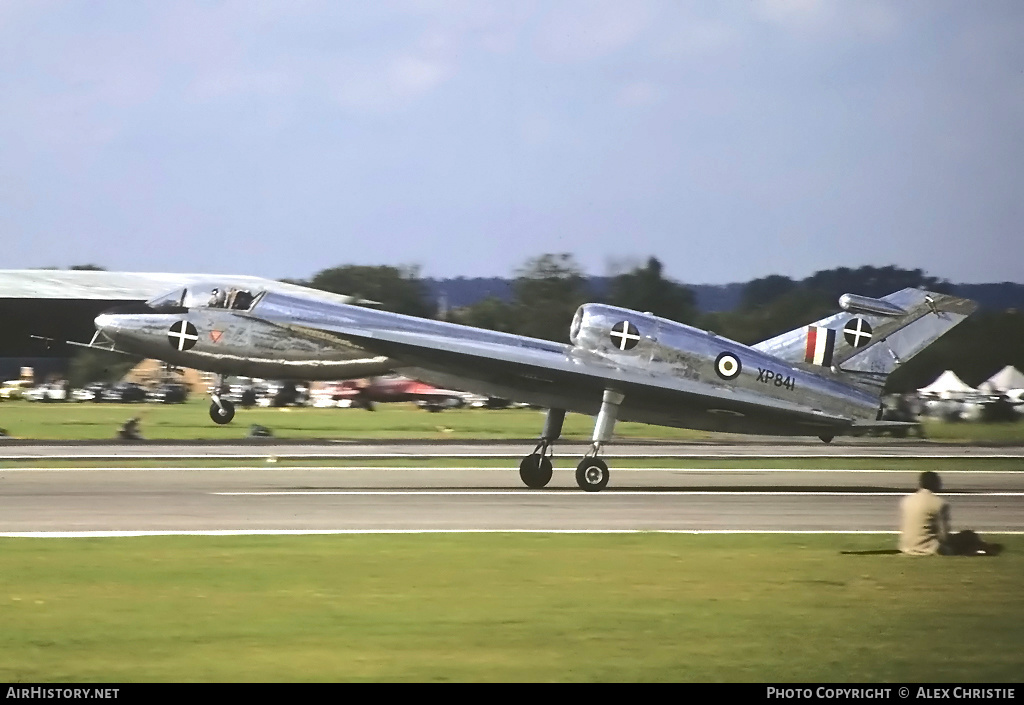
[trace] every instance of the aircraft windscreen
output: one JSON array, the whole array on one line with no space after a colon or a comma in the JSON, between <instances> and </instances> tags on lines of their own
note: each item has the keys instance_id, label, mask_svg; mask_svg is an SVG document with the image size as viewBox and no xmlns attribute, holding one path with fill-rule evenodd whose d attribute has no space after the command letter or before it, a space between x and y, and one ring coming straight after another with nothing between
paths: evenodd
<instances>
[{"instance_id":1,"label":"aircraft windscreen","mask_svg":"<svg viewBox=\"0 0 1024 705\"><path fill-rule=\"evenodd\" d=\"M147 301L149 308L163 312L176 312L186 309L207 307L247 311L255 301L263 292L213 283L211 284L200 284L181 288Z\"/></svg>"},{"instance_id":2,"label":"aircraft windscreen","mask_svg":"<svg viewBox=\"0 0 1024 705\"><path fill-rule=\"evenodd\" d=\"M186 297L188 293L188 288L181 288L165 294L160 295L146 302L151 309L162 312L177 312L186 307Z\"/></svg>"}]
</instances>

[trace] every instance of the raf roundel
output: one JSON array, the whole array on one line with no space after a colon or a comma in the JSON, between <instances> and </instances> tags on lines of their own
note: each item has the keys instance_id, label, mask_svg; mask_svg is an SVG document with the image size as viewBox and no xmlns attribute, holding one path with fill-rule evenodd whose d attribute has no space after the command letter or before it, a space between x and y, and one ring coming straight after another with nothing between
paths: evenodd
<instances>
[{"instance_id":1,"label":"raf roundel","mask_svg":"<svg viewBox=\"0 0 1024 705\"><path fill-rule=\"evenodd\" d=\"M628 321L621 321L613 326L609 335L615 347L623 351L632 349L637 345L641 338L638 328Z\"/></svg>"},{"instance_id":2,"label":"raf roundel","mask_svg":"<svg viewBox=\"0 0 1024 705\"><path fill-rule=\"evenodd\" d=\"M194 325L187 321L182 320L173 324L168 333L168 339L170 344L175 350L182 351L189 350L196 345L198 338L198 332Z\"/></svg>"},{"instance_id":3,"label":"raf roundel","mask_svg":"<svg viewBox=\"0 0 1024 705\"><path fill-rule=\"evenodd\" d=\"M738 357L731 353L724 352L719 354L715 361L715 370L719 377L726 380L731 380L736 378L742 370L742 364Z\"/></svg>"}]
</instances>

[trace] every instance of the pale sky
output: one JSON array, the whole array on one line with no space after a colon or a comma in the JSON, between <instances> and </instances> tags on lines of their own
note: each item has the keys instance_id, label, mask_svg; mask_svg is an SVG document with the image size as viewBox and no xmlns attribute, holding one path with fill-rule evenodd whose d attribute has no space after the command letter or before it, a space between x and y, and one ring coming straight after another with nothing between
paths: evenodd
<instances>
[{"instance_id":1,"label":"pale sky","mask_svg":"<svg viewBox=\"0 0 1024 705\"><path fill-rule=\"evenodd\" d=\"M753 0L734 2L632 0L364 2L334 0L136 1L0 0L0 269L95 263L114 270L214 272L302 278L334 264L419 265L424 276L509 276L531 256L569 251L589 274L601 275L656 255L671 278L688 283L727 283L774 274L802 278L822 268L895 264L959 282L1024 281L1024 2Z\"/></svg>"}]
</instances>

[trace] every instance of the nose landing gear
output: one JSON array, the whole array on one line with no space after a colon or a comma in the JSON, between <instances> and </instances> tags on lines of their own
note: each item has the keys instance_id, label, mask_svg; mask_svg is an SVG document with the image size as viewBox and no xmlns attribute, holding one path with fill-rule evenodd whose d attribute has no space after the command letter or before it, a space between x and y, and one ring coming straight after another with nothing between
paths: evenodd
<instances>
[{"instance_id":1,"label":"nose landing gear","mask_svg":"<svg viewBox=\"0 0 1024 705\"><path fill-rule=\"evenodd\" d=\"M577 483L583 490L593 492L600 491L608 484L609 478L609 472L607 464L601 459L594 457L585 457L578 465L576 471L576 479Z\"/></svg>"},{"instance_id":2,"label":"nose landing gear","mask_svg":"<svg viewBox=\"0 0 1024 705\"><path fill-rule=\"evenodd\" d=\"M611 439L617 417L618 408L624 399L624 395L620 392L610 389L606 389L603 394L601 407L595 422L595 426L590 450L579 464L576 471L576 480L579 487L588 492L598 492L607 486L610 476L608 466L604 461L597 457L603 445Z\"/></svg>"},{"instance_id":3,"label":"nose landing gear","mask_svg":"<svg viewBox=\"0 0 1024 705\"><path fill-rule=\"evenodd\" d=\"M234 417L235 413L235 408L232 402L225 400L220 400L219 397L214 399L210 406L209 411L211 419L216 423L222 425L230 423Z\"/></svg>"},{"instance_id":4,"label":"nose landing gear","mask_svg":"<svg viewBox=\"0 0 1024 705\"><path fill-rule=\"evenodd\" d=\"M217 375L211 396L212 402L209 409L209 413L212 420L216 423L222 425L230 423L234 417L235 413L235 407L233 403L227 400L221 399L221 393L223 389L224 383L222 375Z\"/></svg>"}]
</instances>

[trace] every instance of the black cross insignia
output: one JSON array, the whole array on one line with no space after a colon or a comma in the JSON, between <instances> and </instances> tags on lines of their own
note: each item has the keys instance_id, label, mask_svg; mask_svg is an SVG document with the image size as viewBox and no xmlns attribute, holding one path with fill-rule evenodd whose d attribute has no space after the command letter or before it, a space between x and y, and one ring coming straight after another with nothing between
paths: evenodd
<instances>
[{"instance_id":1,"label":"black cross insignia","mask_svg":"<svg viewBox=\"0 0 1024 705\"><path fill-rule=\"evenodd\" d=\"M870 340L872 336L872 330L870 325L862 319L858 318L854 318L847 322L844 327L844 338L850 345L856 348L867 344Z\"/></svg>"},{"instance_id":2,"label":"black cross insignia","mask_svg":"<svg viewBox=\"0 0 1024 705\"><path fill-rule=\"evenodd\" d=\"M636 346L641 338L637 327L625 320L614 325L611 330L610 336L615 346L622 350L629 350Z\"/></svg>"},{"instance_id":3,"label":"black cross insignia","mask_svg":"<svg viewBox=\"0 0 1024 705\"><path fill-rule=\"evenodd\" d=\"M172 347L179 351L184 351L189 350L196 345L198 338L198 333L196 327L189 322L183 320L175 323L171 326L168 335L168 339Z\"/></svg>"}]
</instances>

